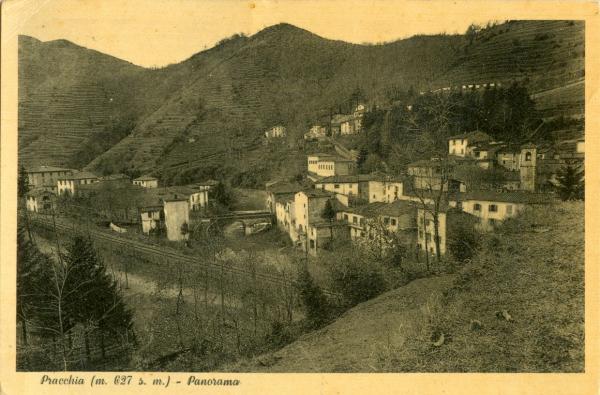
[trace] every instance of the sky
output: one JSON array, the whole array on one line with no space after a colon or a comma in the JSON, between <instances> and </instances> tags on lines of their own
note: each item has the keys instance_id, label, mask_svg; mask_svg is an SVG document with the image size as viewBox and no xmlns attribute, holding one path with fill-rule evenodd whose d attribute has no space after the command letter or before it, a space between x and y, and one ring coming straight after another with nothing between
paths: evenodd
<instances>
[{"instance_id":1,"label":"sky","mask_svg":"<svg viewBox=\"0 0 600 395\"><path fill-rule=\"evenodd\" d=\"M249 35L275 24L285 22L305 29L326 38L356 43L375 43L409 37L416 34L463 33L470 23L486 23L494 15L483 7L466 19L464 11L455 6L456 2L432 2L412 1L326 0L248 1L226 0L9 0L3 5L19 16L13 20L15 33L30 35L43 41L58 39L66 39L82 46L100 51L145 67L161 66L179 62L204 49L208 49L220 40L240 32Z\"/></svg>"}]
</instances>

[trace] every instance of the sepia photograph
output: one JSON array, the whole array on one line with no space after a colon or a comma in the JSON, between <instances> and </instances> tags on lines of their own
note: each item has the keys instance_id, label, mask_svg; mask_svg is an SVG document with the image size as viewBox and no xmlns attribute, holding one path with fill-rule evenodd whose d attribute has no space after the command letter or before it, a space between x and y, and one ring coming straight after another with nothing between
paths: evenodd
<instances>
[{"instance_id":1,"label":"sepia photograph","mask_svg":"<svg viewBox=\"0 0 600 395\"><path fill-rule=\"evenodd\" d=\"M164 18L164 24L153 26L150 17L133 17L125 3L106 12L97 2L60 1L41 4L19 28L17 40L18 80L16 191L16 291L14 303L16 372L404 373L586 373L585 259L586 21L582 19L498 19L463 13L441 21L411 22L409 13L383 16L364 7L353 20L334 13L340 3L311 4L315 12L332 13L317 20L274 11L262 3L162 0L148 3L146 14ZM243 15L259 12L271 13L250 23Z\"/></svg>"}]
</instances>

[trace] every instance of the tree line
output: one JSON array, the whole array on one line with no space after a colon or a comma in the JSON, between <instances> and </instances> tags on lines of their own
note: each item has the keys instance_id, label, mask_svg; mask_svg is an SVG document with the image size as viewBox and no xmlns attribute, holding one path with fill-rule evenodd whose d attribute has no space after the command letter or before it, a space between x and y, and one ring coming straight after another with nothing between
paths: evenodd
<instances>
[{"instance_id":1,"label":"tree line","mask_svg":"<svg viewBox=\"0 0 600 395\"><path fill-rule=\"evenodd\" d=\"M19 370L86 370L106 361L109 356L106 350L118 346L121 357L128 355L126 351L135 345L135 333L133 329L133 313L125 304L117 282L107 273L105 265L88 237L81 235L73 237L63 250L58 242L55 246L58 258L54 259L40 251L30 230L20 226L17 235L17 324L20 330L17 366ZM78 339L82 341L85 354L84 358L78 353L76 344ZM99 350L100 355L98 359L94 350Z\"/></svg>"}]
</instances>

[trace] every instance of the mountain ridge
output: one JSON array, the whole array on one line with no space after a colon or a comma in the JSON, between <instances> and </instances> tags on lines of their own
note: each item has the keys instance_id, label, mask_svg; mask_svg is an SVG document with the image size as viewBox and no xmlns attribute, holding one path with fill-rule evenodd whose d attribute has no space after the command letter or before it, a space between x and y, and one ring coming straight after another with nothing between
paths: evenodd
<instances>
[{"instance_id":1,"label":"mountain ridge","mask_svg":"<svg viewBox=\"0 0 600 395\"><path fill-rule=\"evenodd\" d=\"M195 163L205 167L213 167L234 158L252 161L266 153L258 140L264 130L278 123L286 124L292 136L285 147L278 148L294 156L298 156L295 140L313 123L333 112L349 111L350 97L358 91L371 103L388 103L387 91L398 89L427 90L486 79L505 82L528 79L537 85L552 89L559 87L561 73L583 76L584 53L580 48L584 26L570 21L519 21L504 23L484 30L470 43L465 35L419 35L386 43L365 45L323 38L307 30L285 23L268 27L251 36L235 35L178 63L155 69L145 68L64 40L43 42L31 37L20 38L20 69L19 150L21 163L67 165L100 172L160 172L179 163ZM565 92L559 90L542 98L549 118L583 113L582 87L574 85ZM540 57L543 68L528 56L528 50ZM99 140L108 142L86 154ZM268 169L256 167L255 172L270 173ZM51 57L52 62L42 62L42 55Z\"/></svg>"}]
</instances>

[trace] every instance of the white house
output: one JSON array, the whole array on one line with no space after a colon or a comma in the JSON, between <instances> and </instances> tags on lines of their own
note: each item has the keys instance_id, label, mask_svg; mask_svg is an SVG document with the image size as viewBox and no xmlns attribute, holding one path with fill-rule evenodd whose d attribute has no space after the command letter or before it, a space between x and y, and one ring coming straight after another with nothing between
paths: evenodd
<instances>
[{"instance_id":1,"label":"white house","mask_svg":"<svg viewBox=\"0 0 600 395\"><path fill-rule=\"evenodd\" d=\"M268 139L285 137L286 133L286 129L284 126L279 125L275 126L274 126L265 132L265 137Z\"/></svg>"},{"instance_id":2,"label":"white house","mask_svg":"<svg viewBox=\"0 0 600 395\"><path fill-rule=\"evenodd\" d=\"M66 194L74 195L77 191L78 186L91 184L99 181L98 177L94 174L89 172L81 171L76 171L72 173L73 174L58 177L57 182L57 190L59 195Z\"/></svg>"},{"instance_id":3,"label":"white house","mask_svg":"<svg viewBox=\"0 0 600 395\"><path fill-rule=\"evenodd\" d=\"M53 209L55 197L55 194L48 190L43 188L44 187L40 187L32 190L27 193L26 206L28 211L37 212L41 212L50 211Z\"/></svg>"},{"instance_id":4,"label":"white house","mask_svg":"<svg viewBox=\"0 0 600 395\"><path fill-rule=\"evenodd\" d=\"M488 142L491 141L491 137L485 133L478 131L466 133L453 136L449 137L448 140L449 154L457 156L464 157L469 155L469 146L472 146L478 143Z\"/></svg>"},{"instance_id":5,"label":"white house","mask_svg":"<svg viewBox=\"0 0 600 395\"><path fill-rule=\"evenodd\" d=\"M479 226L481 230L491 230L497 224L508 218L514 217L526 207L530 205L549 204L550 200L548 196L542 194L519 191L499 192L491 190L484 190L480 191L473 191L466 193L464 197L460 202L460 207L463 211L473 215L481 220Z\"/></svg>"},{"instance_id":6,"label":"white house","mask_svg":"<svg viewBox=\"0 0 600 395\"><path fill-rule=\"evenodd\" d=\"M343 158L335 155L327 154L313 154L307 156L307 162L308 172L320 177L328 177L338 175L348 175L354 173L356 169L356 165L355 161Z\"/></svg>"},{"instance_id":7,"label":"white house","mask_svg":"<svg viewBox=\"0 0 600 395\"><path fill-rule=\"evenodd\" d=\"M163 205L157 205L155 206L148 206L140 208L140 213L142 228L143 233L148 234L154 229L164 226L164 222Z\"/></svg>"},{"instance_id":8,"label":"white house","mask_svg":"<svg viewBox=\"0 0 600 395\"><path fill-rule=\"evenodd\" d=\"M321 139L325 137L327 133L327 131L326 127L318 125L315 125L310 128L309 132L308 132L304 134L304 139L308 141L319 139Z\"/></svg>"},{"instance_id":9,"label":"white house","mask_svg":"<svg viewBox=\"0 0 600 395\"><path fill-rule=\"evenodd\" d=\"M26 169L27 176L30 189L43 187L56 193L58 192L57 185L58 178L73 174L74 170L70 169L43 165L41 166L32 167Z\"/></svg>"},{"instance_id":10,"label":"white house","mask_svg":"<svg viewBox=\"0 0 600 395\"><path fill-rule=\"evenodd\" d=\"M133 180L133 184L141 186L145 188L157 188L158 186L158 179L154 177L145 175L147 176L142 176L137 178Z\"/></svg>"},{"instance_id":11,"label":"white house","mask_svg":"<svg viewBox=\"0 0 600 395\"><path fill-rule=\"evenodd\" d=\"M189 206L188 199L184 198L180 199L165 199L163 204L164 216L164 220L166 229L167 239L173 241L178 241L187 240L189 236Z\"/></svg>"}]
</instances>

